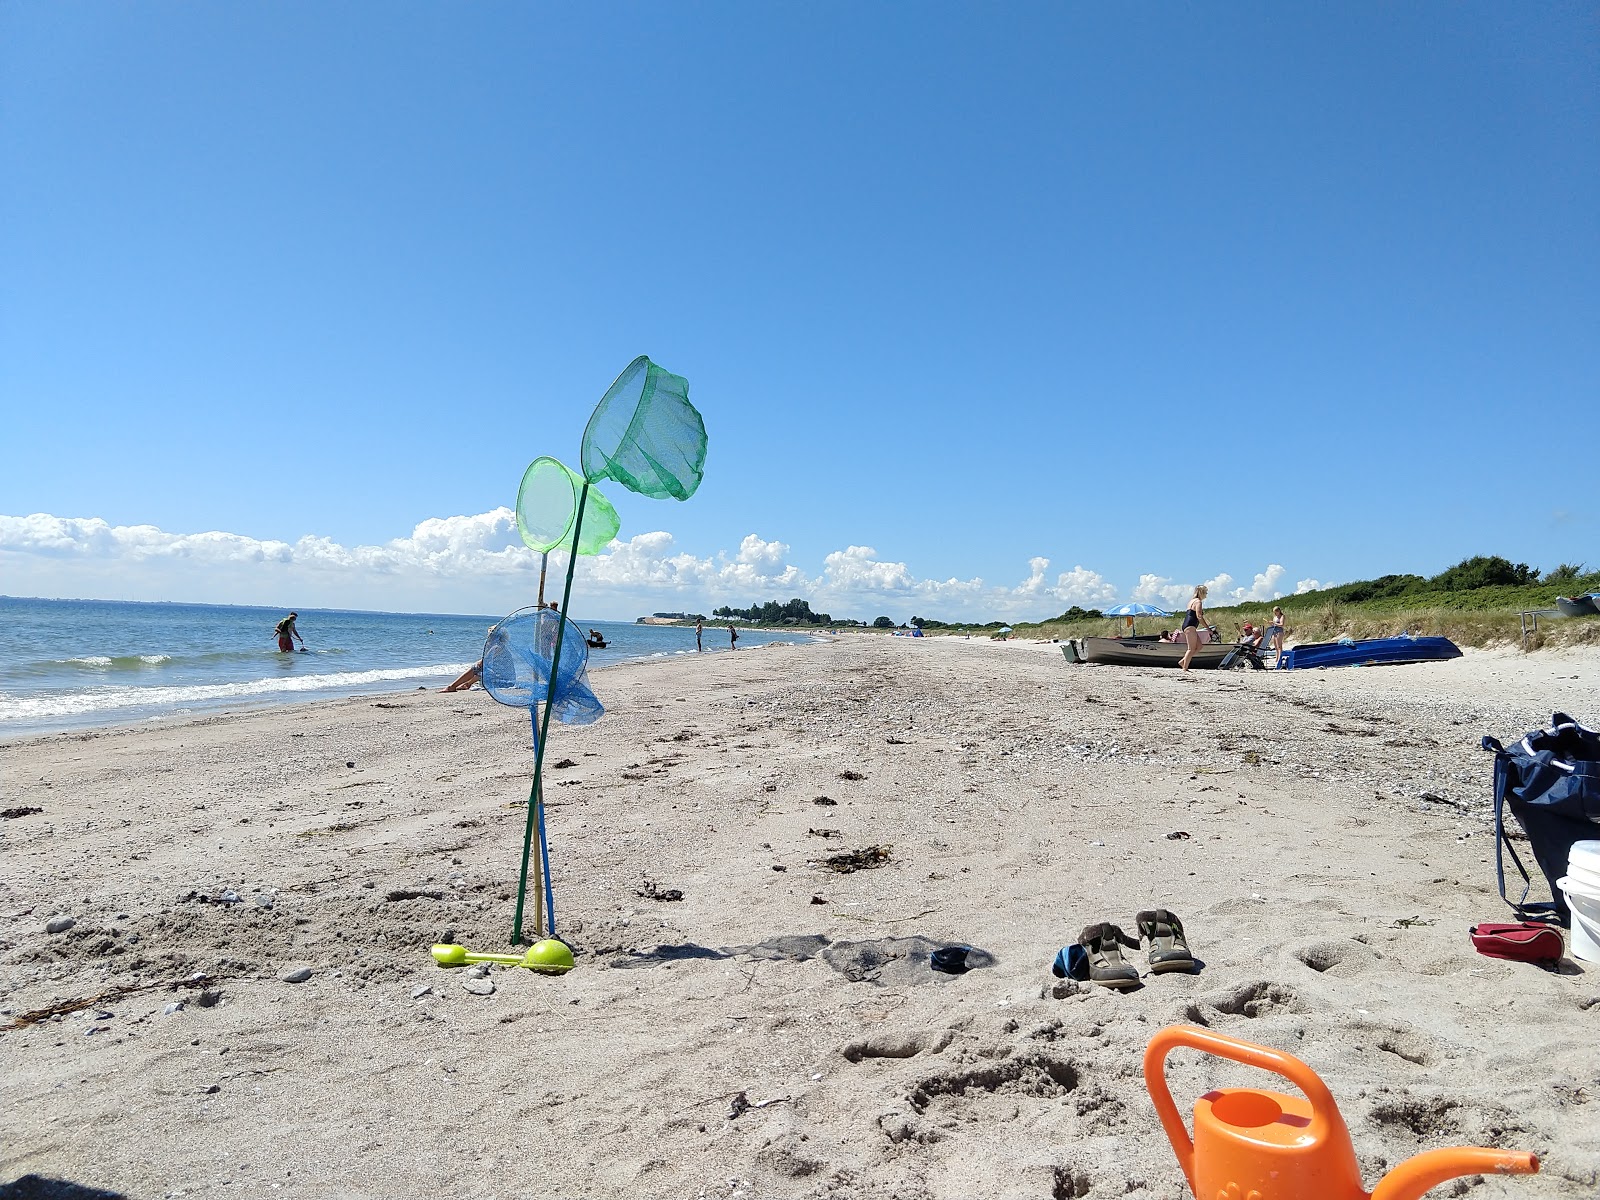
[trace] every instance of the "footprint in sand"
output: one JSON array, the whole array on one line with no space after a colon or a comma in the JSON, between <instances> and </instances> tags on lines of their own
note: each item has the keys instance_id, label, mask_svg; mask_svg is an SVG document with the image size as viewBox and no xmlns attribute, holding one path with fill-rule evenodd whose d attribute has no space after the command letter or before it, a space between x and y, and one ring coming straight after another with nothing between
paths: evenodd
<instances>
[{"instance_id":1,"label":"footprint in sand","mask_svg":"<svg viewBox=\"0 0 1600 1200\"><path fill-rule=\"evenodd\" d=\"M1225 1014L1253 1019L1281 1010L1292 1012L1304 1012L1306 1008L1293 988L1283 984L1266 980L1245 981L1221 992L1214 992L1200 998L1202 1003Z\"/></svg>"}]
</instances>

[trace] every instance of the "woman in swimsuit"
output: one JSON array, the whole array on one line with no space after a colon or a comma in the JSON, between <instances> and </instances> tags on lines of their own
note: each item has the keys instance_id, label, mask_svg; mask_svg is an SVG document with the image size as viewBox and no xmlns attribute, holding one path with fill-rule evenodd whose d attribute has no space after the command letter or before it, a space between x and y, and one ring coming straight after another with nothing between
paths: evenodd
<instances>
[{"instance_id":1,"label":"woman in swimsuit","mask_svg":"<svg viewBox=\"0 0 1600 1200\"><path fill-rule=\"evenodd\" d=\"M1188 671L1193 657L1201 644L1199 629L1207 627L1203 609L1203 601L1207 594L1206 585L1196 585L1193 598L1189 601L1181 629L1182 637L1187 644L1187 648L1180 662L1180 668L1184 671Z\"/></svg>"},{"instance_id":2,"label":"woman in swimsuit","mask_svg":"<svg viewBox=\"0 0 1600 1200\"><path fill-rule=\"evenodd\" d=\"M1280 606L1274 606L1272 610L1271 624L1266 631L1266 640L1272 649L1280 656L1282 655L1285 632L1284 615Z\"/></svg>"}]
</instances>

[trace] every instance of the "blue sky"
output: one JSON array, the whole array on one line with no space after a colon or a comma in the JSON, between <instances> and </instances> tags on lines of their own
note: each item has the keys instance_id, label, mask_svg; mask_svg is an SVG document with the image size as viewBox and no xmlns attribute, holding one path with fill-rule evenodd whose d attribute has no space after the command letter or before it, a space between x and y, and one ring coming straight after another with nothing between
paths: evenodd
<instances>
[{"instance_id":1,"label":"blue sky","mask_svg":"<svg viewBox=\"0 0 1600 1200\"><path fill-rule=\"evenodd\" d=\"M646 501L612 487L623 541L585 569L582 610L600 618L802 595L839 616L1045 617L1074 602L1175 595L1204 580L1257 596L1496 553L1543 567L1600 556L1593 448L1600 429L1600 16L1595 5L779 5L63 4L13 0L0 20L0 592L484 612L525 602L531 565L504 518L526 464L542 453L575 463L583 422L613 376L640 352L688 378L711 435L705 485L688 503Z\"/></svg>"}]
</instances>

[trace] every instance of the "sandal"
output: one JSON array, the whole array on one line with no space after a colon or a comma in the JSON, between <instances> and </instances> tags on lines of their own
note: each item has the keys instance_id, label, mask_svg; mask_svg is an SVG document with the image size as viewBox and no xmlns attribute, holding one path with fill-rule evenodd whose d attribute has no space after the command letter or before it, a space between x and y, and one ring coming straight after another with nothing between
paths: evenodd
<instances>
[{"instance_id":1,"label":"sandal","mask_svg":"<svg viewBox=\"0 0 1600 1200\"><path fill-rule=\"evenodd\" d=\"M1121 948L1124 944L1136 948L1138 943L1132 940L1115 924L1106 922L1086 927L1080 935L1079 944L1084 947L1088 957L1089 969L1088 976L1091 981L1105 987L1121 990L1139 986L1139 972L1122 958Z\"/></svg>"},{"instance_id":2,"label":"sandal","mask_svg":"<svg viewBox=\"0 0 1600 1200\"><path fill-rule=\"evenodd\" d=\"M1145 910L1137 914L1136 921L1141 936L1147 944L1149 965L1152 973L1193 972L1195 965L1194 960L1187 944L1180 919L1167 909Z\"/></svg>"}]
</instances>

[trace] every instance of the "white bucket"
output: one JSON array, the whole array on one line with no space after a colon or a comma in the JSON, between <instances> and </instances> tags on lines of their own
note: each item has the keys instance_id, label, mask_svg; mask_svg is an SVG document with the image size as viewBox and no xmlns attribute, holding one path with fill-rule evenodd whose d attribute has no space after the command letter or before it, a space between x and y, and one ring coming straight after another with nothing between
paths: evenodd
<instances>
[{"instance_id":1,"label":"white bucket","mask_svg":"<svg viewBox=\"0 0 1600 1200\"><path fill-rule=\"evenodd\" d=\"M1572 914L1569 953L1573 958L1600 964L1600 888L1590 888L1575 883L1567 876L1557 881L1557 885L1564 894Z\"/></svg>"},{"instance_id":2,"label":"white bucket","mask_svg":"<svg viewBox=\"0 0 1600 1200\"><path fill-rule=\"evenodd\" d=\"M1587 891L1600 891L1600 840L1588 840L1574 843L1569 852L1567 876L1574 884Z\"/></svg>"}]
</instances>

